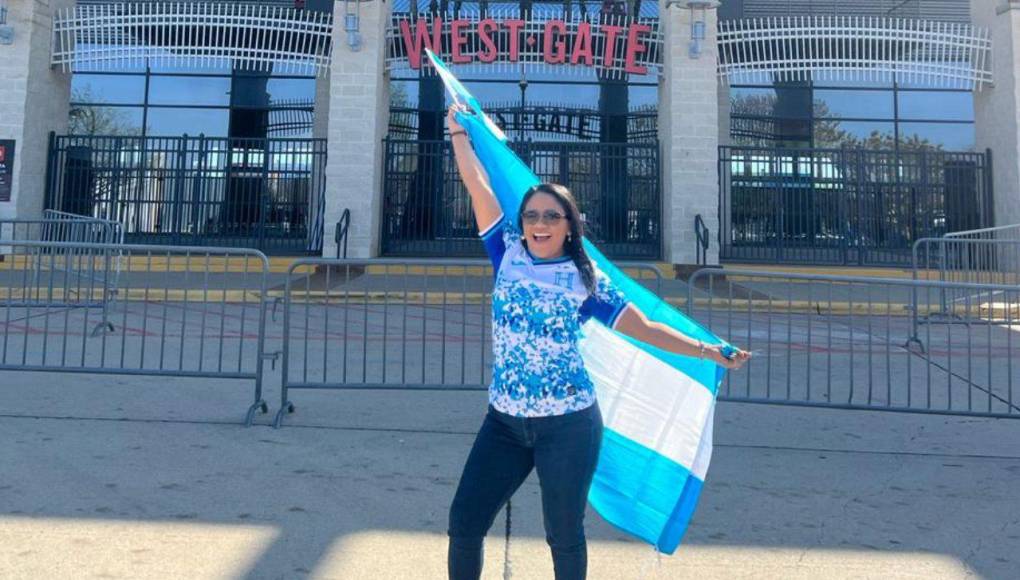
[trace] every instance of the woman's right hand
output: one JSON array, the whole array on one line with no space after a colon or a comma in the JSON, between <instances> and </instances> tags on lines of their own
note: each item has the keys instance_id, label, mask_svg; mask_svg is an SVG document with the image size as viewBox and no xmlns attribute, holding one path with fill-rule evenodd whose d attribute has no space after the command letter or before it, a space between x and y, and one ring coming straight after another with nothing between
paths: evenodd
<instances>
[{"instance_id":1,"label":"woman's right hand","mask_svg":"<svg viewBox=\"0 0 1020 580\"><path fill-rule=\"evenodd\" d=\"M456 120L456 113L465 111L466 109L462 105L454 104L449 107L447 117L448 129L451 134L457 131L464 131L463 126Z\"/></svg>"}]
</instances>

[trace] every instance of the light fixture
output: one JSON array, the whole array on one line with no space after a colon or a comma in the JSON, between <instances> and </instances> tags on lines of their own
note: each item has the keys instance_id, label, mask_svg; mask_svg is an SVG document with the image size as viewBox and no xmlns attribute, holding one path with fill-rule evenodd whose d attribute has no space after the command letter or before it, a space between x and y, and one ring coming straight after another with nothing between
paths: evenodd
<instances>
[{"instance_id":1,"label":"light fixture","mask_svg":"<svg viewBox=\"0 0 1020 580\"><path fill-rule=\"evenodd\" d=\"M14 36L14 31L13 26L7 24L7 20L8 10L4 1L0 0L0 45L8 45L13 44Z\"/></svg>"},{"instance_id":2,"label":"light fixture","mask_svg":"<svg viewBox=\"0 0 1020 580\"><path fill-rule=\"evenodd\" d=\"M719 0L666 0L666 8L676 5L687 8L691 14L691 40L689 46L689 54L690 58L695 59L699 58L702 50L701 43L706 37L706 27L707 11L718 8L720 4Z\"/></svg>"},{"instance_id":3,"label":"light fixture","mask_svg":"<svg viewBox=\"0 0 1020 580\"><path fill-rule=\"evenodd\" d=\"M351 50L355 52L360 50L362 44L362 40L360 32L360 0L344 0L344 29L347 35L347 43ZM354 5L352 10L352 4Z\"/></svg>"}]
</instances>

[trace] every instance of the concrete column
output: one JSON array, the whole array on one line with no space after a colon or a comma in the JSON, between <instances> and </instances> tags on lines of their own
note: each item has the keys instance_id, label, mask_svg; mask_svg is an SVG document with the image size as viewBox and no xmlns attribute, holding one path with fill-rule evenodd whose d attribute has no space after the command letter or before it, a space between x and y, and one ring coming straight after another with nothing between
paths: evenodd
<instances>
[{"instance_id":1,"label":"concrete column","mask_svg":"<svg viewBox=\"0 0 1020 580\"><path fill-rule=\"evenodd\" d=\"M694 59L688 54L691 37L691 10L677 6L666 8L664 2L660 2L661 23L665 34L664 74L660 87L660 112L659 123L663 178L663 217L664 259L674 264L690 265L696 263L695 218L700 213L710 231L712 239L708 254L708 264L718 264L718 214L719 194L717 171L719 136L719 89L717 77L717 49L716 45L717 15L714 10L706 10L706 39L702 41L700 57Z\"/></svg>"},{"instance_id":2,"label":"concrete column","mask_svg":"<svg viewBox=\"0 0 1020 580\"><path fill-rule=\"evenodd\" d=\"M316 79L316 88L314 104L314 114L312 136L317 139L323 139L328 138L329 124L330 93L331 89L331 75L328 73Z\"/></svg>"},{"instance_id":3,"label":"concrete column","mask_svg":"<svg viewBox=\"0 0 1020 580\"><path fill-rule=\"evenodd\" d=\"M389 110L388 79L384 64L384 32L392 3L377 1L362 3L360 29L363 41L359 51L351 51L344 30L344 4L338 1L334 8L333 54L328 113L328 159L326 171L326 196L324 256L335 256L334 232L336 224L345 209L351 209L351 222L348 237L348 257L353 258L377 257L380 250L380 238L382 159L382 142L387 130Z\"/></svg>"},{"instance_id":4,"label":"concrete column","mask_svg":"<svg viewBox=\"0 0 1020 580\"><path fill-rule=\"evenodd\" d=\"M723 146L732 145L731 130L731 110L732 106L730 89L728 85L720 85L718 88L718 114L719 144Z\"/></svg>"},{"instance_id":5,"label":"concrete column","mask_svg":"<svg viewBox=\"0 0 1020 580\"><path fill-rule=\"evenodd\" d=\"M978 151L990 148L993 153L993 178L995 225L1020 224L1020 79L1020 0L970 0L973 25L989 28L992 34L993 53L991 58L994 86L974 93L976 145Z\"/></svg>"},{"instance_id":6,"label":"concrete column","mask_svg":"<svg viewBox=\"0 0 1020 580\"><path fill-rule=\"evenodd\" d=\"M70 76L50 66L52 48L52 25L56 10L75 5L73 0L20 0L8 3L8 24L14 28L14 42L10 45L0 45L0 139L16 140L11 202L0 202L0 218L26 218L39 217L43 209L49 132L54 131L59 134L67 132L70 94Z\"/></svg>"}]
</instances>

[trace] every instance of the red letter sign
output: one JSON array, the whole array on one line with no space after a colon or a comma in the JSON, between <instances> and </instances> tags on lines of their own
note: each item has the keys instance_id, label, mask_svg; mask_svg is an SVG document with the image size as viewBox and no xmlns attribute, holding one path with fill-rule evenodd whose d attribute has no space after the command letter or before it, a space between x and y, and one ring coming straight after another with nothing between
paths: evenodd
<instances>
[{"instance_id":1,"label":"red letter sign","mask_svg":"<svg viewBox=\"0 0 1020 580\"><path fill-rule=\"evenodd\" d=\"M543 55L544 61L548 64L561 64L565 62L566 56L566 43L563 37L567 27L563 21L555 20L550 20L545 23L543 38Z\"/></svg>"},{"instance_id":2,"label":"red letter sign","mask_svg":"<svg viewBox=\"0 0 1020 580\"><path fill-rule=\"evenodd\" d=\"M471 62L471 57L462 53L462 49L463 45L467 44L468 39L464 35L464 28L466 28L471 24L469 20L458 19L451 22L451 59L454 64L463 64Z\"/></svg>"},{"instance_id":3,"label":"red letter sign","mask_svg":"<svg viewBox=\"0 0 1020 580\"><path fill-rule=\"evenodd\" d=\"M525 22L519 19L509 19L504 22L504 24L509 30L509 62L517 62L519 57L519 31L524 26Z\"/></svg>"},{"instance_id":4,"label":"red letter sign","mask_svg":"<svg viewBox=\"0 0 1020 580\"><path fill-rule=\"evenodd\" d=\"M627 73L640 74L642 75L647 73L647 67L636 65L636 57L638 53L642 53L646 51L646 47L639 38L639 35L643 33L647 34L651 32L651 27L645 24L633 23L630 27L627 38L627 44L625 56L625 70Z\"/></svg>"},{"instance_id":5,"label":"red letter sign","mask_svg":"<svg viewBox=\"0 0 1020 580\"><path fill-rule=\"evenodd\" d=\"M499 25L494 19L484 19L479 22L478 31L479 39L482 45L486 48L479 52L477 57L481 62L488 63L494 62L498 56L498 51L495 43L492 38L491 33L498 31Z\"/></svg>"},{"instance_id":6,"label":"red letter sign","mask_svg":"<svg viewBox=\"0 0 1020 580\"><path fill-rule=\"evenodd\" d=\"M615 52L616 39L619 33L625 29L620 26L606 24L600 27L605 33L605 49L603 59L603 68L610 69L614 67L614 62L616 57Z\"/></svg>"},{"instance_id":7,"label":"red letter sign","mask_svg":"<svg viewBox=\"0 0 1020 580\"><path fill-rule=\"evenodd\" d=\"M400 28L409 62L411 68L417 70L421 67L422 43L431 50L437 51L441 44L442 19L437 18L432 21L432 39L429 38L428 25L426 19L419 19L415 22L416 28L414 41L412 42L409 24L407 20L400 21Z\"/></svg>"},{"instance_id":8,"label":"red letter sign","mask_svg":"<svg viewBox=\"0 0 1020 580\"><path fill-rule=\"evenodd\" d=\"M574 42L573 50L570 61L572 65L578 64L583 57L586 66L594 66L592 49L591 26L589 22L579 22L577 32Z\"/></svg>"}]
</instances>

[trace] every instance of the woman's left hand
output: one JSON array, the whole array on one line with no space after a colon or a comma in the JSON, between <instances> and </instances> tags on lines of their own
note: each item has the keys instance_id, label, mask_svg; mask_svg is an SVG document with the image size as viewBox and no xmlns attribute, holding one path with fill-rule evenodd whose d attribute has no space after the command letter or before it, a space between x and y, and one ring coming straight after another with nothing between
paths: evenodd
<instances>
[{"instance_id":1,"label":"woman's left hand","mask_svg":"<svg viewBox=\"0 0 1020 580\"><path fill-rule=\"evenodd\" d=\"M706 355L719 365L731 370L736 370L741 368L752 356L750 352L745 351L732 347L733 351L730 357L725 356L722 351L723 347L717 345L706 347Z\"/></svg>"}]
</instances>

